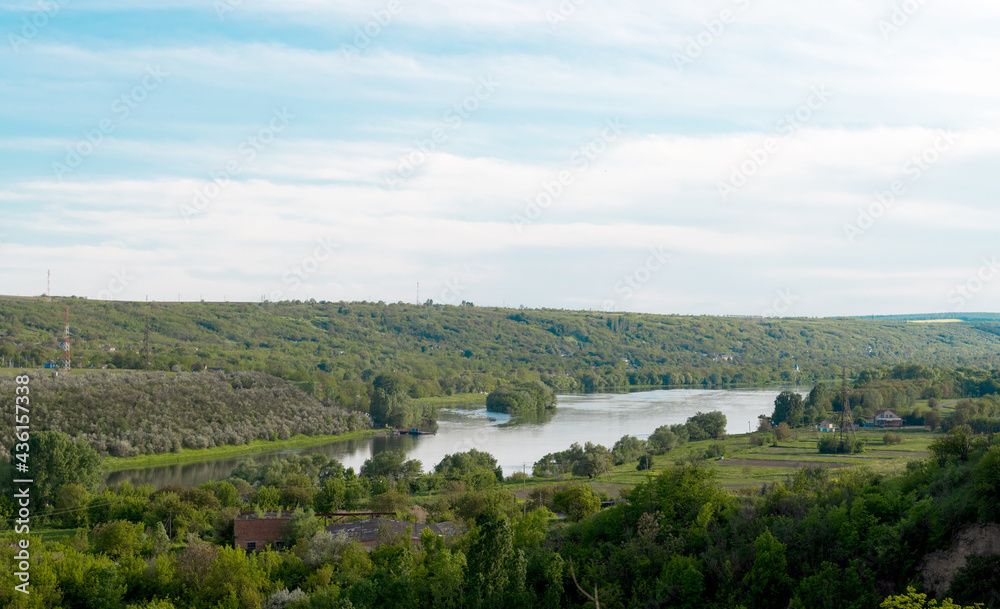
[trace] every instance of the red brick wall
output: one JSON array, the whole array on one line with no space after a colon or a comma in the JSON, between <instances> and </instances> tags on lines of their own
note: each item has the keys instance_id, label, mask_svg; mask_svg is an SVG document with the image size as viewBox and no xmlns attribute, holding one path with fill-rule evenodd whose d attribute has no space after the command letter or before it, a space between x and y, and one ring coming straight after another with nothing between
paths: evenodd
<instances>
[{"instance_id":1,"label":"red brick wall","mask_svg":"<svg viewBox=\"0 0 1000 609\"><path fill-rule=\"evenodd\" d=\"M255 518L239 519L234 520L235 540L236 547L246 550L246 542L256 542L256 550L262 550L267 545L279 540L282 535L282 526L287 522L289 518L271 518L259 519Z\"/></svg>"}]
</instances>

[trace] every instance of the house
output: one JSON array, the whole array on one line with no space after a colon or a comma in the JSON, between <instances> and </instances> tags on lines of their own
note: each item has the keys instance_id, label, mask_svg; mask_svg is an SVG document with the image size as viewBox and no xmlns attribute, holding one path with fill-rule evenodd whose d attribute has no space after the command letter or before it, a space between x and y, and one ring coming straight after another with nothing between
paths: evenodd
<instances>
[{"instance_id":1,"label":"house","mask_svg":"<svg viewBox=\"0 0 1000 609\"><path fill-rule=\"evenodd\" d=\"M446 538L460 535L466 531L465 527L452 522L446 522L434 524L423 524L407 522L383 518L374 518L367 520L327 526L326 530L335 535L344 534L350 539L358 542L368 549L372 549L387 541L406 535L408 531L411 544L419 544L423 531L428 528L432 533Z\"/></svg>"},{"instance_id":2,"label":"house","mask_svg":"<svg viewBox=\"0 0 1000 609\"><path fill-rule=\"evenodd\" d=\"M887 428L897 428L902 427L903 420L893 411L888 409L875 411L874 423L876 427Z\"/></svg>"},{"instance_id":3,"label":"house","mask_svg":"<svg viewBox=\"0 0 1000 609\"><path fill-rule=\"evenodd\" d=\"M250 552L264 549L270 545L280 549L282 544L283 528L284 524L289 521L294 512L284 510L282 511L267 511L260 514L254 511L241 511L234 521L235 546Z\"/></svg>"},{"instance_id":4,"label":"house","mask_svg":"<svg viewBox=\"0 0 1000 609\"><path fill-rule=\"evenodd\" d=\"M836 425L832 421L828 420L823 420L819 425L819 432L836 432Z\"/></svg>"}]
</instances>

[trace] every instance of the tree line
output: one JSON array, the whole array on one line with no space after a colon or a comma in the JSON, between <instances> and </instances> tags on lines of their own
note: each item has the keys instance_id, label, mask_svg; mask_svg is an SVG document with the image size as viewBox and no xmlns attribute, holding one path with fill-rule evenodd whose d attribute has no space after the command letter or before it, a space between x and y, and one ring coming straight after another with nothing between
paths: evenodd
<instances>
[{"instance_id":1,"label":"tree line","mask_svg":"<svg viewBox=\"0 0 1000 609\"><path fill-rule=\"evenodd\" d=\"M844 364L856 376L862 369L911 361L924 365L994 367L1000 362L1000 322L990 319L943 325L872 319L777 319L662 315L484 307L343 302L209 303L137 303L60 299L0 298L0 364L39 367L49 360L62 361L63 307L71 306L73 368L146 369L170 372L206 368L263 372L293 382L318 399L329 399L353 410L367 410L372 378L383 372L398 372L412 398L458 393L489 392L505 384L541 380L557 392L622 390L637 387L744 385L810 382L837 378Z\"/></svg>"}]
</instances>

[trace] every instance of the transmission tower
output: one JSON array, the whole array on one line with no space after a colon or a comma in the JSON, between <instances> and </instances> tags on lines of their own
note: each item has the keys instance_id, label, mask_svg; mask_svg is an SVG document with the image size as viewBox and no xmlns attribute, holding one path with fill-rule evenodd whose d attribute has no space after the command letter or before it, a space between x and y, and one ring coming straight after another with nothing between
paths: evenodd
<instances>
[{"instance_id":1,"label":"transmission tower","mask_svg":"<svg viewBox=\"0 0 1000 609\"><path fill-rule=\"evenodd\" d=\"M71 363L70 358L71 354L70 347L70 336L69 313L69 308L67 305L65 312L65 328L63 341L61 343L63 351L64 365L64 370L69 371L71 368Z\"/></svg>"},{"instance_id":2,"label":"transmission tower","mask_svg":"<svg viewBox=\"0 0 1000 609\"><path fill-rule=\"evenodd\" d=\"M47 304L52 302L51 293L51 272L52 271L48 270L47 275L47 285L46 296L45 300Z\"/></svg>"},{"instance_id":3,"label":"transmission tower","mask_svg":"<svg viewBox=\"0 0 1000 609\"><path fill-rule=\"evenodd\" d=\"M854 429L853 418L850 406L849 390L847 384L847 374L845 366L842 373L842 385L841 389L842 401L842 407L840 419L840 431L841 441L844 441L846 432L849 431L851 437L856 439L856 434Z\"/></svg>"}]
</instances>

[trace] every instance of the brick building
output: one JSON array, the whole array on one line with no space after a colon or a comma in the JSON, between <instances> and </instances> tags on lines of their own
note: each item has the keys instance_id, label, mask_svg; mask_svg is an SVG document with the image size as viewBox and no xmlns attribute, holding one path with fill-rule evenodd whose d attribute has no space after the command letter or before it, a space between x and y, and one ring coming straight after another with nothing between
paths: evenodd
<instances>
[{"instance_id":1,"label":"brick building","mask_svg":"<svg viewBox=\"0 0 1000 609\"><path fill-rule=\"evenodd\" d=\"M255 511L242 511L234 520L235 543L236 547L249 551L261 550L270 545L276 548L281 548L281 538L284 533L283 526L292 517L293 511L268 511L263 513L263 517L259 517Z\"/></svg>"}]
</instances>

